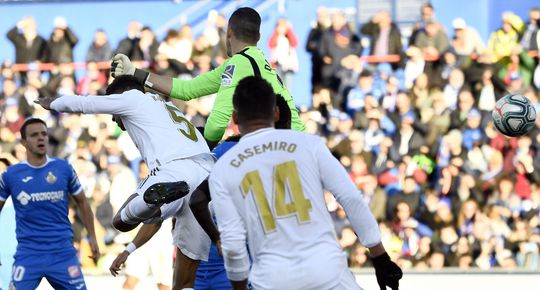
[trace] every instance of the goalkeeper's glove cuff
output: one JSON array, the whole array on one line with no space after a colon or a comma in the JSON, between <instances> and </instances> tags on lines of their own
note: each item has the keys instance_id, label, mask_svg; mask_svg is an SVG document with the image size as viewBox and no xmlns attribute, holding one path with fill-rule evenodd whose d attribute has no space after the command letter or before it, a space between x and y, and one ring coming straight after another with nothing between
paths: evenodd
<instances>
[{"instance_id":1,"label":"goalkeeper's glove cuff","mask_svg":"<svg viewBox=\"0 0 540 290\"><path fill-rule=\"evenodd\" d=\"M148 72L144 70L139 69L135 69L134 76L140 84L146 85L147 80L149 76L149 72Z\"/></svg>"}]
</instances>

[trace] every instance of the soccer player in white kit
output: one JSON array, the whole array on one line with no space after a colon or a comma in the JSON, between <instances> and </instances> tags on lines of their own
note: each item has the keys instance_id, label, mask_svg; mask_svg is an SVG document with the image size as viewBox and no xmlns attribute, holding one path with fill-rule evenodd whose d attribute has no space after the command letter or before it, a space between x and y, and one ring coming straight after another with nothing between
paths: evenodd
<instances>
[{"instance_id":1,"label":"soccer player in white kit","mask_svg":"<svg viewBox=\"0 0 540 290\"><path fill-rule=\"evenodd\" d=\"M189 207L189 198L192 191L207 177L215 162L202 135L171 102L167 102L158 95L144 92L144 87L131 76L117 77L107 88L107 96L62 96L56 99L44 98L35 101L45 108L61 112L96 114L111 114L122 130L126 130L146 161L151 173L139 186L136 194L129 198L113 221L113 225L122 232L134 229L140 222L153 220L157 215L164 219L174 216L177 218L174 234L174 244L179 246L182 253L194 263L186 275L193 276L193 282L199 260L207 260L211 241L195 219Z\"/></svg>"},{"instance_id":2,"label":"soccer player in white kit","mask_svg":"<svg viewBox=\"0 0 540 290\"><path fill-rule=\"evenodd\" d=\"M232 283L234 289L246 289L248 277L253 289L317 289L360 289L347 265L346 258L336 239L336 234L323 195L325 189L331 191L344 208L360 242L368 248L376 270L377 280L382 290L388 286L396 290L402 275L401 269L391 261L382 245L377 223L343 167L331 154L320 137L290 130L273 130L274 121L279 114L275 107L275 96L270 86L262 79L250 76L241 81L233 96L233 119L238 125L242 137L239 143L218 160L209 178L210 191L218 225L227 274ZM248 256L248 245L251 262Z\"/></svg>"}]
</instances>

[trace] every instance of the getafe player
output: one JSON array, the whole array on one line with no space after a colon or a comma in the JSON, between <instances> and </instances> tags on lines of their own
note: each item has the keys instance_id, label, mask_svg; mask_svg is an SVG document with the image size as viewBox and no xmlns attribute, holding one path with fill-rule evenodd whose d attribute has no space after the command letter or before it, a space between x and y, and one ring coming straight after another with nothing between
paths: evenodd
<instances>
[{"instance_id":1,"label":"getafe player","mask_svg":"<svg viewBox=\"0 0 540 290\"><path fill-rule=\"evenodd\" d=\"M9 196L13 199L16 221L16 236L18 243L12 273L10 286L14 289L36 289L43 277L56 289L86 289L85 282L80 267L75 248L72 243L73 234L71 224L68 218L68 210L69 196L73 197L81 213L82 220L88 232L88 239L94 259L98 258L100 254L94 231L93 214L74 169L67 161L47 156L48 138L46 123L40 119L33 118L25 121L21 129L21 143L26 148L27 160L11 166L0 177L0 211Z\"/></svg>"}]
</instances>

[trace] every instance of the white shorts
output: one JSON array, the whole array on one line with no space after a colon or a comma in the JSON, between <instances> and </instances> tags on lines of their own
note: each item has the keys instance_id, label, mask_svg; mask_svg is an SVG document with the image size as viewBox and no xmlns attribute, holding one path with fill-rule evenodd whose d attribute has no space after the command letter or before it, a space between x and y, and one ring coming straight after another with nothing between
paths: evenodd
<instances>
[{"instance_id":1,"label":"white shorts","mask_svg":"<svg viewBox=\"0 0 540 290\"><path fill-rule=\"evenodd\" d=\"M187 159L180 159L172 161L160 167L155 171L155 175L148 177L138 188L137 192L141 198L147 188L156 183L180 181L184 181L189 185L190 193L185 197L165 205L161 206L161 219L164 220L171 217L176 217L176 222L173 234L173 243L181 250L183 254L192 259L207 261L211 243L209 238L195 218L189 206L189 200L193 191L207 178L215 162L214 156L209 154L200 154Z\"/></svg>"}]
</instances>

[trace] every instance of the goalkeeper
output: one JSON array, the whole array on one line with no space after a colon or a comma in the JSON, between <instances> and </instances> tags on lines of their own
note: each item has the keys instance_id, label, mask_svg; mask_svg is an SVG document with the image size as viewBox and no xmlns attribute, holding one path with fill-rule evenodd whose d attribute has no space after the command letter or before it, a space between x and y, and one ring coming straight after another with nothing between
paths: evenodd
<instances>
[{"instance_id":1,"label":"goalkeeper","mask_svg":"<svg viewBox=\"0 0 540 290\"><path fill-rule=\"evenodd\" d=\"M220 66L209 72L200 75L191 80L182 80L169 77L156 75L134 67L127 56L119 53L113 57L111 72L113 77L128 74L134 76L147 87L168 96L186 101L215 93L218 94L204 130L204 137L212 147L221 140L230 121L233 111L232 96L239 81L248 76L259 76L270 83L275 93L283 96L291 109L292 123L292 130L304 131L304 125L301 121L291 96L276 73L265 58L263 52L256 46L260 36L260 30L261 18L257 11L251 8L244 7L236 10L229 19L227 31L227 53L231 57ZM257 98L256 93L252 97Z\"/></svg>"}]
</instances>

